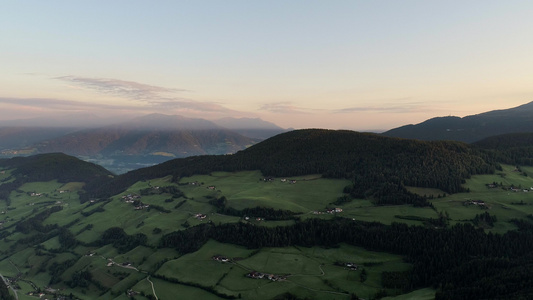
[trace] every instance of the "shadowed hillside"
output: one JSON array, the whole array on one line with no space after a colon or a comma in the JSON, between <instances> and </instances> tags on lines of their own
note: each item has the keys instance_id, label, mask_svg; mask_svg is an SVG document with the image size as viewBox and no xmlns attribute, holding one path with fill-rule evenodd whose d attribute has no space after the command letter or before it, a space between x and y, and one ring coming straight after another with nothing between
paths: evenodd
<instances>
[{"instance_id":1,"label":"shadowed hillside","mask_svg":"<svg viewBox=\"0 0 533 300\"><path fill-rule=\"evenodd\" d=\"M497 110L488 112L464 117L463 118L450 116L433 118L415 125L408 125L389 130L382 134L386 136L425 140L453 140L471 143L487 137L509 133L526 132L533 132L533 102L531 102L511 109Z\"/></svg>"},{"instance_id":2,"label":"shadowed hillside","mask_svg":"<svg viewBox=\"0 0 533 300\"><path fill-rule=\"evenodd\" d=\"M321 174L326 177L337 178L347 178L353 180L353 195L361 197L372 196L392 195L399 190L403 194L404 185L439 188L450 193L461 191L461 183L472 174L489 173L495 171L496 165L486 159L482 153L465 144L456 142L428 142L391 138L368 133L314 129L294 131L278 135L233 155L223 156L199 156L172 160L159 165L130 172L117 178L111 187L107 187L97 193L103 195L110 191L115 193L139 180L161 177L171 174L176 178L198 174L207 174L213 171L226 171L259 170L266 176L293 176L307 174Z\"/></svg>"},{"instance_id":3,"label":"shadowed hillside","mask_svg":"<svg viewBox=\"0 0 533 300\"><path fill-rule=\"evenodd\" d=\"M530 166L533 165L533 133L513 133L509 134L501 135L490 137L474 143L475 146L485 150L496 160L503 163L517 165L526 165Z\"/></svg>"},{"instance_id":4,"label":"shadowed hillside","mask_svg":"<svg viewBox=\"0 0 533 300\"><path fill-rule=\"evenodd\" d=\"M171 116L155 114L135 119L129 122L95 129L90 129L77 132L54 139L41 142L36 147L40 153L55 152L62 152L72 155L86 155L90 156L101 155L108 157L115 155L148 155L160 152L164 152L177 157L184 157L194 155L231 153L243 149L255 141L229 130L222 128L207 120L186 118L179 116Z\"/></svg>"},{"instance_id":5,"label":"shadowed hillside","mask_svg":"<svg viewBox=\"0 0 533 300\"><path fill-rule=\"evenodd\" d=\"M6 183L0 184L0 200L8 200L10 192L18 188L26 182L39 181L45 182L55 180L62 183L73 182L82 182L92 186L99 186L111 181L113 174L101 166L83 161L74 157L59 153L51 153L49 154L43 154L26 157L17 157L9 159L0 159L0 167L4 170L12 170L11 175L7 178Z\"/></svg>"}]
</instances>

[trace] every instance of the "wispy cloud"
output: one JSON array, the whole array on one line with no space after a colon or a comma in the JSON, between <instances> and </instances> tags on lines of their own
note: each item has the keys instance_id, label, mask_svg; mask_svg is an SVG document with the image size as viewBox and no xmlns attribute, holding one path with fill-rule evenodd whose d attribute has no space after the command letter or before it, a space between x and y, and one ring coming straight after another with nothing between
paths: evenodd
<instances>
[{"instance_id":1,"label":"wispy cloud","mask_svg":"<svg viewBox=\"0 0 533 300\"><path fill-rule=\"evenodd\" d=\"M397 102L381 103L378 105L366 105L350 107L338 109L316 109L306 108L294 105L292 102L281 102L265 104L259 109L262 110L282 114L311 114L316 113L337 114L362 113L366 112L381 113L404 113L423 112L430 111L434 109L427 106L427 103L419 102L400 102L410 99L408 98L403 98L395 100Z\"/></svg>"},{"instance_id":2,"label":"wispy cloud","mask_svg":"<svg viewBox=\"0 0 533 300\"><path fill-rule=\"evenodd\" d=\"M404 113L425 112L430 110L426 103L418 102L411 102L407 103L382 103L378 105L371 105L359 106L344 108L331 111L337 113L344 113L367 112L395 113Z\"/></svg>"},{"instance_id":3,"label":"wispy cloud","mask_svg":"<svg viewBox=\"0 0 533 300\"><path fill-rule=\"evenodd\" d=\"M182 92L187 90L181 89L167 88L130 81L126 81L117 79L99 78L92 78L73 76L63 76L61 77L56 77L55 79L67 82L75 85L94 90L100 93L109 94L116 96L137 100L141 100L150 101L156 99L160 99L164 94Z\"/></svg>"},{"instance_id":4,"label":"wispy cloud","mask_svg":"<svg viewBox=\"0 0 533 300\"><path fill-rule=\"evenodd\" d=\"M55 109L77 108L92 107L100 107L103 105L84 102L46 98L14 98L0 97L0 103L11 104L21 106L28 106L40 108Z\"/></svg>"},{"instance_id":5,"label":"wispy cloud","mask_svg":"<svg viewBox=\"0 0 533 300\"><path fill-rule=\"evenodd\" d=\"M0 97L0 103L44 109L49 110L58 110L71 111L90 110L97 109L111 111L109 110L134 111L147 111L147 107L141 106L104 104L98 103L82 102L49 98L14 98ZM233 111L215 103L204 102L182 101L168 100L155 102L148 108L157 111L164 110L168 112L177 111L198 111L205 112L238 113L237 111Z\"/></svg>"},{"instance_id":6,"label":"wispy cloud","mask_svg":"<svg viewBox=\"0 0 533 300\"><path fill-rule=\"evenodd\" d=\"M144 110L149 109L156 110L160 110L164 109L168 112L193 112L200 113L204 112L225 113L237 113L236 111L229 109L218 103L214 102L202 102L196 101L182 97L178 97L178 94L190 91L185 89L168 88L135 82L116 79L102 78L91 78L75 76L64 76L53 78L66 82L74 88L83 88L92 90L100 93L119 97L128 100L144 102L146 105L141 108L138 106L132 106L122 105L116 108L135 110Z\"/></svg>"},{"instance_id":7,"label":"wispy cloud","mask_svg":"<svg viewBox=\"0 0 533 300\"><path fill-rule=\"evenodd\" d=\"M241 113L227 108L218 103L212 102L200 102L191 100L171 98L163 98L151 102L152 107L158 109L185 111L211 112L226 113Z\"/></svg>"},{"instance_id":8,"label":"wispy cloud","mask_svg":"<svg viewBox=\"0 0 533 300\"><path fill-rule=\"evenodd\" d=\"M259 108L262 110L275 113L286 114L308 114L310 110L305 108L296 106L294 105L290 102L276 102L278 103L273 103L265 104Z\"/></svg>"}]
</instances>

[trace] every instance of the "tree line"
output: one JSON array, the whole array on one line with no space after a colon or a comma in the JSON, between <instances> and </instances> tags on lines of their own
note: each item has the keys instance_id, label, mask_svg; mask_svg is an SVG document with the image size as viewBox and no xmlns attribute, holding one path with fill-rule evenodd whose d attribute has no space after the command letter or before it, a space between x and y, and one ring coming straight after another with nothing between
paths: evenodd
<instances>
[{"instance_id":1,"label":"tree line","mask_svg":"<svg viewBox=\"0 0 533 300\"><path fill-rule=\"evenodd\" d=\"M183 254L198 250L209 238L221 242L239 245L254 249L266 247L307 246L322 246L329 247L342 243L363 247L369 250L386 252L404 255L407 261L413 264L412 272L404 274L407 282L404 289L409 290L422 287L433 286L439 289L439 299L483 299L490 292L474 294L476 286L503 285L514 282L509 288L502 288L497 291L489 290L504 298L508 295L518 293L528 293L530 277L507 276L503 273L494 274L494 269L489 267L493 260L501 258L509 262L506 266L522 273L526 272L533 263L531 252L533 248L533 231L525 229L509 232L502 235L484 232L470 224L459 224L443 229L438 229L395 223L388 225L372 222L365 222L342 219L331 220L309 219L290 226L269 228L240 223L216 225L212 224L204 224L168 234L162 237L159 247L172 247ZM464 283L458 284L464 277L455 275L459 271L464 272L471 284ZM465 268L469 263L479 264L480 268L472 269ZM401 281L391 277L391 281Z\"/></svg>"}]
</instances>

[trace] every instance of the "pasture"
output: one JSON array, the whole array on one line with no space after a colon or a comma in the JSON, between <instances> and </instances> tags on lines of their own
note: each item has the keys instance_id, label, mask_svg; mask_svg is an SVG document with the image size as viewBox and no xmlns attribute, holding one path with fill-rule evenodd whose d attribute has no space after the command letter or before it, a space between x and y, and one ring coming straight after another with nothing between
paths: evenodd
<instances>
[{"instance_id":1,"label":"pasture","mask_svg":"<svg viewBox=\"0 0 533 300\"><path fill-rule=\"evenodd\" d=\"M258 250L251 250L238 246L219 243L211 240L198 251L167 262L155 273L159 276L208 287L214 287L218 292L236 296L240 293L244 299L270 299L287 291L302 297L313 297L313 299L331 299L332 294L341 299L348 299L351 292L363 295L374 295L381 287L381 271L404 271L409 269L410 265L404 262L400 256L369 251L356 247L345 245L335 248L328 249L317 247L308 248L300 247L272 248L265 248ZM272 281L265 278L261 279L253 279L246 276L252 271L283 276L281 281ZM351 270L342 265L338 266L334 263L347 263L347 261L359 265L359 270ZM225 263L211 259L215 255L222 255L231 259L231 262ZM362 267L368 275L366 282L360 281Z\"/></svg>"},{"instance_id":2,"label":"pasture","mask_svg":"<svg viewBox=\"0 0 533 300\"><path fill-rule=\"evenodd\" d=\"M82 183L29 182L10 194L11 204L2 203L0 219L7 228L52 206L61 205L63 209L44 220L43 225L67 226L79 241L89 243L97 240L106 229L117 226L124 229L127 234L144 233L148 239L148 245L138 247L126 253L120 253L110 245L102 247L79 245L70 252L52 253L48 250L60 248L59 237L47 237L38 248L23 248L24 244L15 245L17 240L30 238L32 234L13 233L0 244L0 251L11 254L0 262L0 270L3 275L14 276L19 272L39 286L47 286L50 280L49 266L72 258L78 260L60 276L65 281L81 270L90 270L94 280L110 290L104 295L93 283L85 288L70 289L81 298L124 299L123 291L131 288L147 295L152 295L152 287L147 278L149 271L157 278L150 277L159 299L172 299L178 292L185 298L220 299L215 293L240 296L244 299L271 299L283 293L291 293L301 298L324 299L349 299L350 292L368 300L382 288L381 275L383 271L405 271L411 268L400 256L374 252L347 245L341 245L337 248L305 247L267 248L256 250L210 241L196 252L181 256L175 249L156 249L160 238L165 234L207 222L218 224L244 222L240 217L218 214L209 201L225 195L229 207L240 209L258 206L295 211L301 219L314 218L332 219L338 217L388 224L396 221L418 226L424 223L415 219L438 218L439 211L448 214L451 224L470 222L475 216L486 212L497 217L494 227L484 229L496 233L502 233L516 228L510 220L517 218L527 218L533 211L533 167L522 167L519 173L514 166L503 165L503 170L491 175L477 175L467 180L465 186L471 192L454 194L439 198L445 192L435 189L408 187L411 192L436 197L430 200L434 207L417 208L410 205L376 206L368 199L356 199L338 206L344 210L336 214L314 214L315 210L322 212L343 194L343 188L351 183L347 180L327 179L314 175L266 180L259 171L221 172L182 178L179 183L172 183L168 177L137 182L122 193L112 197L111 201L99 200L80 204L77 192L84 187ZM433 299L435 290L423 289L404 295L383 299ZM253 271L283 276L283 280L253 279L245 276ZM152 207L136 210L134 204L126 202L122 197L129 194L140 195L139 201ZM292 225L295 221L267 221L249 223L271 227ZM166 192L157 192L157 187L173 186L183 192L184 196L176 197ZM140 272L115 265L106 267L108 257L118 263L131 262ZM350 270L335 262L353 262L359 266L359 270ZM232 259L232 263L224 263L211 259L215 255L222 255ZM360 280L363 267L367 275L366 282ZM484 206L468 204L472 201L483 201ZM194 216L198 213L207 215L205 220ZM25 292L32 289L23 283L21 287ZM91 257L84 255L90 251L97 253ZM69 289L64 282L56 286ZM135 299L149 299L137 294ZM9 175L0 173L0 180ZM391 295L399 291L387 290ZM497 184L493 188L486 184ZM215 292L209 292L211 286Z\"/></svg>"},{"instance_id":3,"label":"pasture","mask_svg":"<svg viewBox=\"0 0 533 300\"><path fill-rule=\"evenodd\" d=\"M220 172L214 172L209 175L199 175L180 179L180 183L195 182L204 183L191 189L182 189L191 193L194 198L209 195L214 197L224 195L227 199L230 206L237 209L249 208L259 206L288 210L301 213L305 213L315 210L322 210L332 202L342 195L343 188L351 183L347 180L333 179L325 179L317 175L301 176L286 178L273 178L267 181L259 171L245 171L236 173ZM208 186L215 186L214 190L209 193Z\"/></svg>"},{"instance_id":4,"label":"pasture","mask_svg":"<svg viewBox=\"0 0 533 300\"><path fill-rule=\"evenodd\" d=\"M468 221L474 218L478 214L482 214L486 212L497 217L497 221L494 227L490 231L502 233L515 228L513 224L509 223L512 219L522 219L533 213L533 182L533 178L523 175L515 170L514 166L503 165L503 171L498 171L492 175L476 175L469 179L464 186L471 191L468 193L461 193L450 195L444 198L432 200L433 204L438 211L446 211L449 215L452 221L451 223ZM468 201L483 201L485 205L468 205ZM521 168L532 175L533 168ZM496 187L489 187L486 185L496 183ZM517 188L513 190L509 189L512 186Z\"/></svg>"}]
</instances>

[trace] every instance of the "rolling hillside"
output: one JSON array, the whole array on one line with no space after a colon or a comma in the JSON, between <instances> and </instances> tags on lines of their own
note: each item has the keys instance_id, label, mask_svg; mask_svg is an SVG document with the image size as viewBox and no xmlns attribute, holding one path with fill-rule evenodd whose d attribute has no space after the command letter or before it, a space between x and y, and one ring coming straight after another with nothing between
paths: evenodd
<instances>
[{"instance_id":1,"label":"rolling hillside","mask_svg":"<svg viewBox=\"0 0 533 300\"><path fill-rule=\"evenodd\" d=\"M533 186L533 179L523 175L533 169L527 166L517 173L514 166L500 166L486 150L458 142L429 142L391 138L375 134L326 130L298 130L279 135L232 155L189 157L115 176L100 167L63 154L49 154L0 160L0 238L0 274L8 278L21 295L41 289L49 298L65 297L75 299L173 299L176 294L193 299L332 299L373 299L410 293L428 299L511 299L530 296L531 252L533 245L531 216L533 209L526 191L510 193L508 187Z\"/></svg>"},{"instance_id":2,"label":"rolling hillside","mask_svg":"<svg viewBox=\"0 0 533 300\"><path fill-rule=\"evenodd\" d=\"M403 186L413 186L438 188L450 193L462 191L461 184L473 174L492 173L498 166L482 153L462 143L454 142L428 142L385 137L377 134L315 129L291 131L271 138L233 155L223 156L197 156L172 160L155 166L133 171L118 177L112 186L93 189L97 196L112 192L116 193L137 181L172 175L176 178L198 174L207 174L214 171L228 171L259 170L266 176L295 176L309 174L321 174L326 177L335 178L346 178L353 181L353 196L383 198L383 204L393 201L417 201L409 198ZM384 200L386 191L397 196Z\"/></svg>"}]
</instances>

